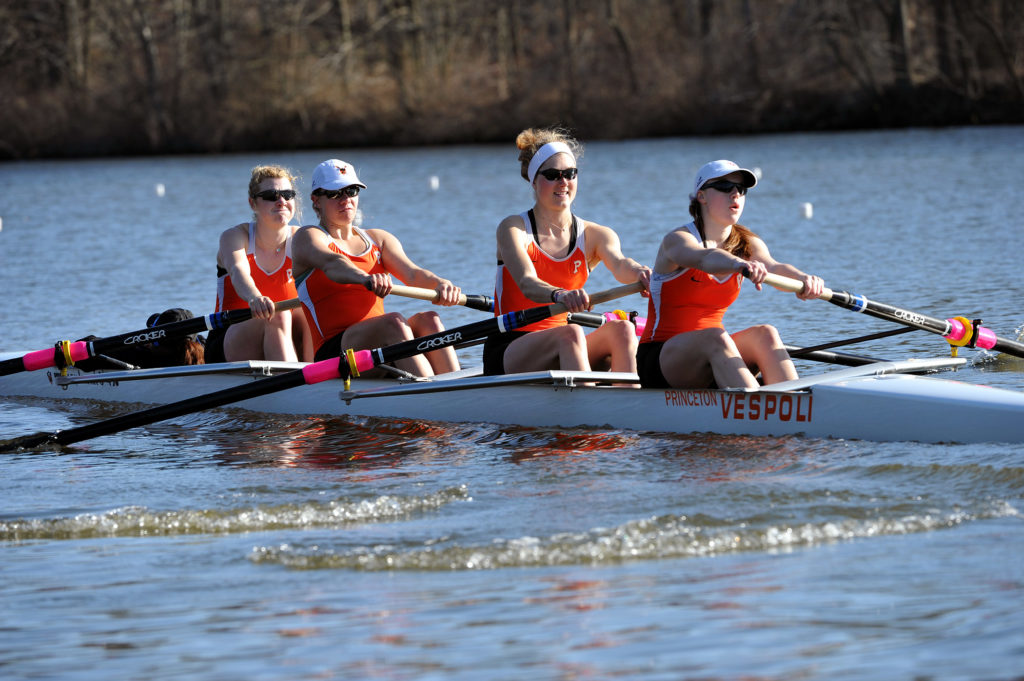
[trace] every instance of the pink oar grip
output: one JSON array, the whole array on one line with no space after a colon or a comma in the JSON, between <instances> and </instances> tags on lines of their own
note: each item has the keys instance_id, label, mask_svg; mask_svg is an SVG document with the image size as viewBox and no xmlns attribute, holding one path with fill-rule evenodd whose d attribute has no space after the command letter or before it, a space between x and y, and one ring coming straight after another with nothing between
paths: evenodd
<instances>
[{"instance_id":1,"label":"pink oar grip","mask_svg":"<svg viewBox=\"0 0 1024 681\"><path fill-rule=\"evenodd\" d=\"M309 385L340 377L339 366L340 358L332 358L310 364L302 369L305 384Z\"/></svg>"},{"instance_id":2,"label":"pink oar grip","mask_svg":"<svg viewBox=\"0 0 1024 681\"><path fill-rule=\"evenodd\" d=\"M354 351L354 361L356 370L360 373L373 369L375 365L373 361L371 352L368 350Z\"/></svg>"},{"instance_id":3,"label":"pink oar grip","mask_svg":"<svg viewBox=\"0 0 1024 681\"><path fill-rule=\"evenodd\" d=\"M31 352L23 356L22 360L26 371L33 371L56 366L55 359L55 352L60 351L53 348ZM88 345L84 340L69 344L69 350L72 361L77 362L89 358Z\"/></svg>"},{"instance_id":4,"label":"pink oar grip","mask_svg":"<svg viewBox=\"0 0 1024 681\"><path fill-rule=\"evenodd\" d=\"M988 349L995 347L997 340L998 340L996 334L989 329L984 327L980 327L976 341L977 347Z\"/></svg>"}]
</instances>

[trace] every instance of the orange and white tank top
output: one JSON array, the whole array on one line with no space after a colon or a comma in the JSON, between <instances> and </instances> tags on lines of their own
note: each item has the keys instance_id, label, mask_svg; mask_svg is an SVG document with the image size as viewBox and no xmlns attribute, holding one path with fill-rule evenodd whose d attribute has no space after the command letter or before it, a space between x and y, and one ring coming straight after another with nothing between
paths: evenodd
<instances>
[{"instance_id":1,"label":"orange and white tank top","mask_svg":"<svg viewBox=\"0 0 1024 681\"><path fill-rule=\"evenodd\" d=\"M573 215L573 229L575 236L565 256L555 257L547 254L539 247L534 216L531 210L520 215L528 229L525 237L529 239L526 250L539 279L556 287L571 290L583 288L589 276L589 267L586 259L584 222ZM525 296L503 262L498 261L495 294L495 315L543 306ZM565 313L522 327L516 331L535 331L565 325L568 321Z\"/></svg>"},{"instance_id":2,"label":"orange and white tank top","mask_svg":"<svg viewBox=\"0 0 1024 681\"><path fill-rule=\"evenodd\" d=\"M690 267L667 274L654 273L652 277L647 322L640 342L663 342L680 333L713 327L724 328L722 322L725 311L738 297L742 281L738 272L722 278ZM692 222L684 227L700 240L700 235Z\"/></svg>"},{"instance_id":3,"label":"orange and white tank top","mask_svg":"<svg viewBox=\"0 0 1024 681\"><path fill-rule=\"evenodd\" d=\"M328 278L322 270L314 269L302 274L296 289L312 334L315 349L319 350L325 341L341 333L358 322L384 314L383 299L359 284L339 284ZM366 243L366 248L356 255L345 251L331 238L329 245L330 250L346 258L354 265L366 274L387 273L381 261L381 248L365 231L358 227L354 229Z\"/></svg>"},{"instance_id":4,"label":"orange and white tank top","mask_svg":"<svg viewBox=\"0 0 1024 681\"><path fill-rule=\"evenodd\" d=\"M293 276L291 253L291 234L285 242L285 258L277 270L267 271L257 264L255 256L255 221L249 223L249 234L246 252L252 279L262 295L266 296L277 302L293 299L296 295L296 288ZM227 270L218 265L218 274L216 312L249 308L248 303L237 294Z\"/></svg>"}]
</instances>

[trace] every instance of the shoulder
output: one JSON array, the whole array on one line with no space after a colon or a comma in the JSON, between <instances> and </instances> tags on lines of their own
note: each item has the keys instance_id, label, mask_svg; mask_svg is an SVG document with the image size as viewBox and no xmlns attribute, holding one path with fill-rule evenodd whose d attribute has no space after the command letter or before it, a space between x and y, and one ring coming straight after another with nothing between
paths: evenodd
<instances>
[{"instance_id":1,"label":"shoulder","mask_svg":"<svg viewBox=\"0 0 1024 681\"><path fill-rule=\"evenodd\" d=\"M505 218L498 224L498 232L516 230L525 231L525 224L522 215L517 214L515 215L510 215Z\"/></svg>"}]
</instances>

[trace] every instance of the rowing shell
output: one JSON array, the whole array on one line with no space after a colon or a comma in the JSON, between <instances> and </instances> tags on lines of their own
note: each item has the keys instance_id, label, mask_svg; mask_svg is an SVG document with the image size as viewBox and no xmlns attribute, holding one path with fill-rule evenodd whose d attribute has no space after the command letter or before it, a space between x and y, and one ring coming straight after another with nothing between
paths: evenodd
<instances>
[{"instance_id":1,"label":"rowing shell","mask_svg":"<svg viewBox=\"0 0 1024 681\"><path fill-rule=\"evenodd\" d=\"M636 374L596 372L550 371L483 377L477 368L426 380L411 381L359 379L346 392L342 381L328 381L238 402L235 407L266 413L384 417L430 421L475 422L542 427L590 427L670 433L704 432L762 436L794 435L884 441L957 442L1024 442L1024 393L915 374L963 366L964 359L946 358L877 363L810 376L756 390L660 390L635 388ZM53 370L0 377L0 397L79 398L114 402L160 404L183 400L304 366L300 363L252 361L146 370L82 373L72 368L66 377Z\"/></svg>"}]
</instances>

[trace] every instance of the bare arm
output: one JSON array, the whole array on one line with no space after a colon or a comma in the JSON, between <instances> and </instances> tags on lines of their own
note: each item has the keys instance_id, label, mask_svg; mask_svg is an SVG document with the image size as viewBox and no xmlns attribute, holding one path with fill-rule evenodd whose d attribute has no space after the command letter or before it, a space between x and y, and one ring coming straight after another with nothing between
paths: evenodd
<instances>
[{"instance_id":1,"label":"bare arm","mask_svg":"<svg viewBox=\"0 0 1024 681\"><path fill-rule=\"evenodd\" d=\"M776 261L771 255L766 245L761 239L753 239L752 257L763 264L768 272L775 274L792 278L803 282L804 286L801 292L796 294L799 299L814 299L820 296L824 288L824 282L820 277L807 274L790 264Z\"/></svg>"},{"instance_id":2,"label":"bare arm","mask_svg":"<svg viewBox=\"0 0 1024 681\"><path fill-rule=\"evenodd\" d=\"M244 223L224 231L220 237L217 261L225 269L238 296L247 302L255 317L263 319L271 319L275 311L274 301L260 292L253 279L247 255L248 239L248 225Z\"/></svg>"},{"instance_id":3,"label":"bare arm","mask_svg":"<svg viewBox=\"0 0 1024 681\"><path fill-rule=\"evenodd\" d=\"M296 278L310 270L319 269L330 279L337 283L363 285L379 296L384 297L391 291L392 283L387 274L369 275L354 265L346 258L330 249L330 238L317 227L308 226L300 229L294 236L292 242L292 261Z\"/></svg>"},{"instance_id":4,"label":"bare arm","mask_svg":"<svg viewBox=\"0 0 1024 681\"><path fill-rule=\"evenodd\" d=\"M553 300L552 295L561 289L540 279L528 255L524 241L524 226L520 216L509 216L499 224L496 235L497 241L498 257L504 264L524 295L532 301L539 303L549 303Z\"/></svg>"},{"instance_id":5,"label":"bare arm","mask_svg":"<svg viewBox=\"0 0 1024 681\"><path fill-rule=\"evenodd\" d=\"M586 229L588 247L592 244L596 255L609 270L618 282L629 284L638 281L642 283L645 289L650 290L650 281L651 269L626 256L622 253L620 240L615 231L607 227L588 222Z\"/></svg>"},{"instance_id":6,"label":"bare arm","mask_svg":"<svg viewBox=\"0 0 1024 681\"><path fill-rule=\"evenodd\" d=\"M386 269L397 277L405 284L435 290L439 294L435 304L446 306L458 305L462 290L451 282L416 264L406 254L399 240L393 235L383 230L373 229L367 231L381 247L383 264Z\"/></svg>"}]
</instances>

